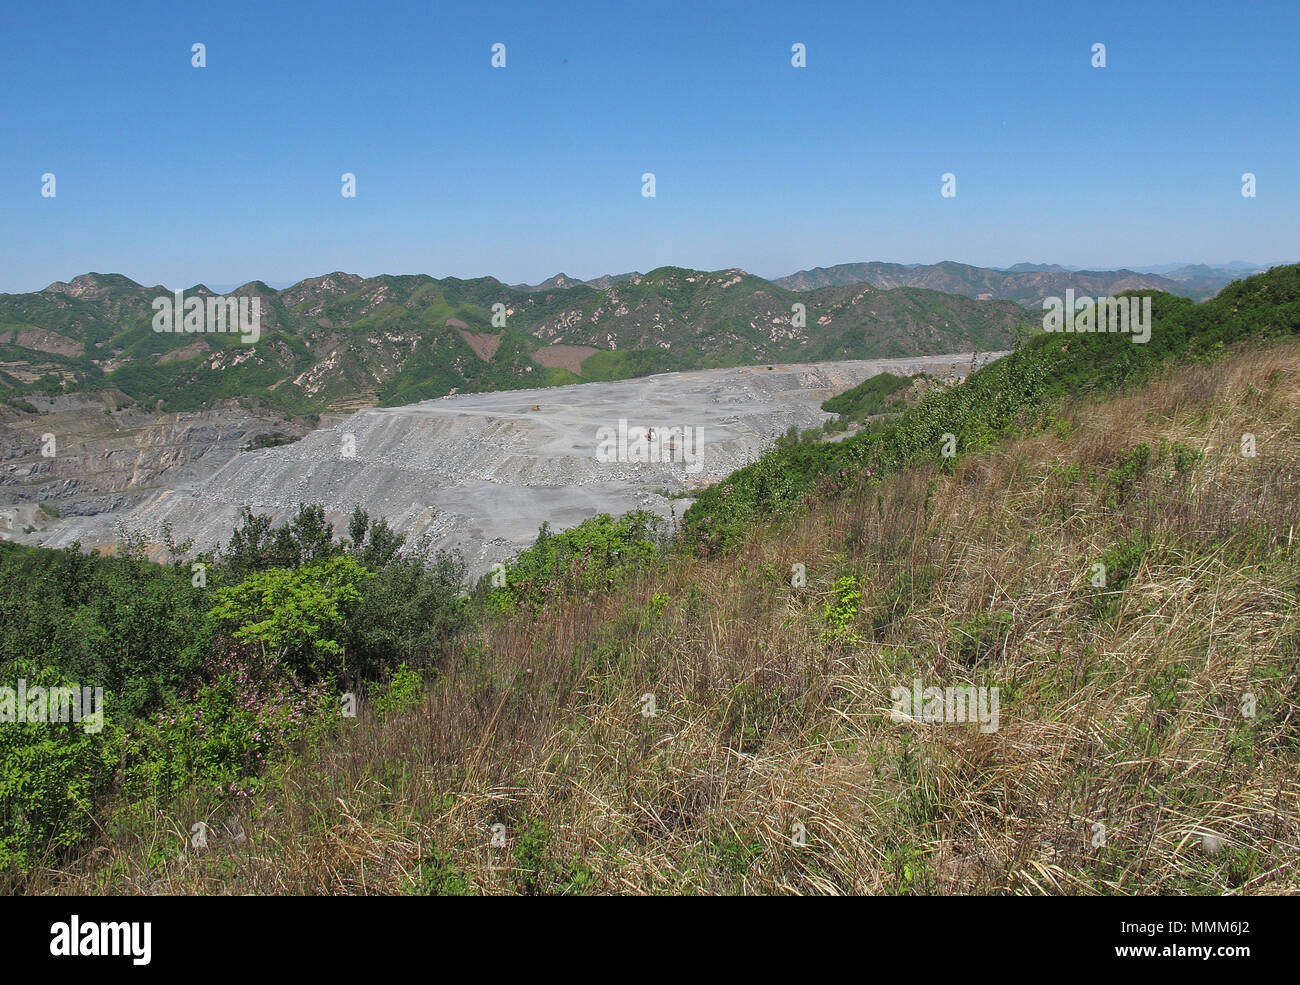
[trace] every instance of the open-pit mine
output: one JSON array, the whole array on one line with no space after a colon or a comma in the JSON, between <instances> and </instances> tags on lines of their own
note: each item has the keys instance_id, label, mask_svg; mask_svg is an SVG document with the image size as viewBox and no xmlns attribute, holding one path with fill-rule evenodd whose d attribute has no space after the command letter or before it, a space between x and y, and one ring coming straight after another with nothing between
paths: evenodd
<instances>
[{"instance_id":1,"label":"open-pit mine","mask_svg":"<svg viewBox=\"0 0 1300 985\"><path fill-rule=\"evenodd\" d=\"M78 425L76 432L59 435L59 413L5 425L6 453L0 461L0 537L52 547L110 548L126 530L158 545L168 528L176 542L192 540L194 550L225 546L244 506L281 522L303 503L322 503L339 533L354 505L386 520L412 541L427 536L431 547L460 549L475 576L532 543L543 521L560 530L595 515L644 508L668 518L689 506L689 493L748 463L789 427L813 428L831 417L819 407L824 400L881 372L960 378L970 371L971 354L763 366L664 374L623 381L450 396L401 407L364 409L279 446L244 450L266 422L244 412L209 411L152 421L141 412L97 408L96 429ZM56 455L43 455L41 437L54 433ZM637 451L647 437L657 442L658 455ZM686 435L685 449L663 435ZM621 433L621 443L601 439Z\"/></svg>"}]
</instances>

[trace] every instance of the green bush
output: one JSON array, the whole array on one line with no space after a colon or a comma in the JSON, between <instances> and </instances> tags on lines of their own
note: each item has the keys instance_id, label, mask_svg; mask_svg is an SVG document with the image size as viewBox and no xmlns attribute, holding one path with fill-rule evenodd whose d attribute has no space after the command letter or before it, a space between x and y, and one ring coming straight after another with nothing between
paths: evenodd
<instances>
[{"instance_id":1,"label":"green bush","mask_svg":"<svg viewBox=\"0 0 1300 985\"><path fill-rule=\"evenodd\" d=\"M857 577L850 574L838 578L833 587L830 600L823 605L822 618L827 625L820 635L821 641L840 640L856 643L857 638L849 633L852 625L857 618L863 597Z\"/></svg>"},{"instance_id":2,"label":"green bush","mask_svg":"<svg viewBox=\"0 0 1300 985\"><path fill-rule=\"evenodd\" d=\"M957 662L970 666L990 657L998 655L1010 636L1013 620L1011 613L999 611L976 613L966 620L956 621L950 626L953 657Z\"/></svg>"},{"instance_id":3,"label":"green bush","mask_svg":"<svg viewBox=\"0 0 1300 985\"><path fill-rule=\"evenodd\" d=\"M525 817L519 826L514 845L515 884L522 895L578 895L592 885L592 871L582 863L567 864L552 851L552 834L543 820Z\"/></svg>"},{"instance_id":4,"label":"green bush","mask_svg":"<svg viewBox=\"0 0 1300 985\"><path fill-rule=\"evenodd\" d=\"M420 875L413 883L411 891L414 895L429 896L462 896L473 895L473 890L466 876L453 862L450 854L435 846L422 858Z\"/></svg>"},{"instance_id":5,"label":"green bush","mask_svg":"<svg viewBox=\"0 0 1300 985\"><path fill-rule=\"evenodd\" d=\"M505 565L505 585L493 586L490 574L480 583L494 607L507 611L521 605L536 608L570 594L587 594L619 587L641 572L659 555L662 545L662 519L649 511L632 511L616 519L605 513L589 519L575 527L557 534L551 532L548 523L543 523L533 547L520 553L514 561Z\"/></svg>"},{"instance_id":6,"label":"green bush","mask_svg":"<svg viewBox=\"0 0 1300 985\"><path fill-rule=\"evenodd\" d=\"M411 709L418 703L423 692L423 680L418 671L411 670L404 661L393 672L387 686L373 701L374 712L382 718L400 714Z\"/></svg>"},{"instance_id":7,"label":"green bush","mask_svg":"<svg viewBox=\"0 0 1300 985\"><path fill-rule=\"evenodd\" d=\"M284 667L273 661L266 663L237 652L214 657L204 671L205 679L147 719L134 724L127 738L125 788L137 797L150 797L166 802L187 787L236 793L253 788L266 765L293 748L308 734L333 722L338 714L334 689L322 682L309 685L298 682Z\"/></svg>"},{"instance_id":8,"label":"green bush","mask_svg":"<svg viewBox=\"0 0 1300 985\"><path fill-rule=\"evenodd\" d=\"M343 643L349 609L362 598L358 585L374 575L349 555L338 554L305 564L299 569L274 568L253 573L238 584L217 589L210 617L228 632L233 640L252 644L269 656L284 660L289 669L312 680L344 674L347 670Z\"/></svg>"},{"instance_id":9,"label":"green bush","mask_svg":"<svg viewBox=\"0 0 1300 985\"><path fill-rule=\"evenodd\" d=\"M922 373L904 377L885 372L872 377L852 388L822 403L822 410L839 415L842 420L857 420L903 408L903 393Z\"/></svg>"},{"instance_id":10,"label":"green bush","mask_svg":"<svg viewBox=\"0 0 1300 985\"><path fill-rule=\"evenodd\" d=\"M350 675L360 679L375 679L386 669L405 661L417 666L435 665L448 645L470 624L471 613L466 600L462 597L465 563L459 555L440 553L432 558L409 557L392 561L360 585L360 598L350 607L344 637Z\"/></svg>"},{"instance_id":11,"label":"green bush","mask_svg":"<svg viewBox=\"0 0 1300 985\"><path fill-rule=\"evenodd\" d=\"M1106 472L1105 477L1106 486L1104 500L1108 506L1115 506L1123 503L1132 497L1137 486L1145 476L1151 461L1151 446L1142 442L1123 456L1118 466Z\"/></svg>"},{"instance_id":12,"label":"green bush","mask_svg":"<svg viewBox=\"0 0 1300 985\"><path fill-rule=\"evenodd\" d=\"M1148 553L1149 545L1141 536L1133 535L1115 544L1098 561L1104 568L1105 583L1101 585L1094 584L1094 570L1089 572L1088 583L1089 587L1088 596L1093 616L1099 620L1110 618L1118 611L1120 596Z\"/></svg>"},{"instance_id":13,"label":"green bush","mask_svg":"<svg viewBox=\"0 0 1300 985\"><path fill-rule=\"evenodd\" d=\"M121 732L112 722L74 722L20 722L13 720L0 722L0 874L19 873L39 863L59 863L95 831L96 806L110 787L119 760ZM26 676L27 686L82 686L65 676L49 671ZM6 687L16 688L16 681L4 681Z\"/></svg>"}]
</instances>

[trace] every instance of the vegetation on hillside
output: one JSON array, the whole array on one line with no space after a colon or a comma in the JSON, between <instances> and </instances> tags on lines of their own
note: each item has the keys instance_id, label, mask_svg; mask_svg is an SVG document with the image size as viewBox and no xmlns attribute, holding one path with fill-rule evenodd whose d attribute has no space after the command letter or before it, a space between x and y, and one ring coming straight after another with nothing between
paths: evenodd
<instances>
[{"instance_id":1,"label":"vegetation on hillside","mask_svg":"<svg viewBox=\"0 0 1300 985\"><path fill-rule=\"evenodd\" d=\"M293 521L278 528L248 513L225 552L162 566L145 561L143 540L126 534L118 557L84 555L77 547L55 552L0 542L0 686L103 688L102 723L34 725L0 721L0 871L23 871L80 848L107 822L110 805L167 804L184 789L247 794L267 761L292 752L313 729L337 717L340 693L384 680L399 664L426 667L466 625L463 561L452 555L427 553L358 509L345 539L335 538L319 507L303 506Z\"/></svg>"},{"instance_id":2,"label":"vegetation on hillside","mask_svg":"<svg viewBox=\"0 0 1300 985\"><path fill-rule=\"evenodd\" d=\"M921 373L905 377L886 372L878 374L822 403L822 409L848 420L863 420L869 417L903 409L905 392L915 379L923 378Z\"/></svg>"},{"instance_id":3,"label":"vegetation on hillside","mask_svg":"<svg viewBox=\"0 0 1300 985\"><path fill-rule=\"evenodd\" d=\"M704 492L684 517L684 528L698 551L708 554L736 546L753 523L797 509L814 490L827 491L861 474L879 478L921 458L941 459L946 446L958 454L988 446L998 435L1049 425L1055 402L1067 394L1105 393L1146 380L1170 359L1197 360L1221 353L1228 344L1265 341L1300 331L1300 266L1289 266L1230 285L1217 298L1199 305L1166 293L1152 297L1154 327L1149 343L1136 345L1125 335L1040 333L1028 337L1009 355L971 375L963 385L937 392L898 417L877 421L848 439L833 445L801 445L777 450Z\"/></svg>"}]
</instances>

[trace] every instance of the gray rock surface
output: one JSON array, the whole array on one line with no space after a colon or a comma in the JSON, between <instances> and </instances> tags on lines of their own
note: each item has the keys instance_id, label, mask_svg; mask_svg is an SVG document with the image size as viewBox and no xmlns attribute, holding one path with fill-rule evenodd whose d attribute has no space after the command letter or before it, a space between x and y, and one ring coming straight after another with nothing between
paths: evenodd
<instances>
[{"instance_id":1,"label":"gray rock surface","mask_svg":"<svg viewBox=\"0 0 1300 985\"><path fill-rule=\"evenodd\" d=\"M243 505L280 521L294 514L299 503L322 503L339 534L346 529L346 516L356 504L414 540L426 535L434 548L460 548L475 576L532 543L543 520L560 530L594 515L646 508L664 516L683 513L690 499L669 500L658 491L686 491L717 480L751 461L789 427L809 428L831 417L819 408L823 400L883 371L964 376L971 362L968 354L899 359L753 367L665 374L632 380L517 391L457 395L400 407L365 409L286 446L229 453L222 464L195 474L195 455L186 456L161 484L155 475L149 489L127 488L101 512L62 516L38 532L3 531L15 539L57 548L78 541L85 547L116 542L119 524L158 542L166 522L179 542L192 538L196 549L226 545ZM617 429L622 419L631 427L690 427L701 440L699 463L597 460L598 429ZM6 464L5 469L30 468L31 462Z\"/></svg>"}]
</instances>

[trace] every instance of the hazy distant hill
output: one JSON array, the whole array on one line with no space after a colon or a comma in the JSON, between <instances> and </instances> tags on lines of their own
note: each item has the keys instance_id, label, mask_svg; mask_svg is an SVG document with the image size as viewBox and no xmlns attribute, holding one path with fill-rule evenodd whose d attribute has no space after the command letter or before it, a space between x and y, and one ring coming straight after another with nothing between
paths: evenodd
<instances>
[{"instance_id":1,"label":"hazy distant hill","mask_svg":"<svg viewBox=\"0 0 1300 985\"><path fill-rule=\"evenodd\" d=\"M1038 264L1023 262L1014 265L1008 268L996 268L1008 273L1041 272L1068 272L1072 269L1056 264Z\"/></svg>"},{"instance_id":2,"label":"hazy distant hill","mask_svg":"<svg viewBox=\"0 0 1300 985\"><path fill-rule=\"evenodd\" d=\"M1216 293L1228 283L1262 271L1266 268L1252 266L1245 264L1236 264L1229 266L1220 266L1201 264L1187 264L1156 273L1183 286L1185 292L1203 291L1209 294Z\"/></svg>"},{"instance_id":3,"label":"hazy distant hill","mask_svg":"<svg viewBox=\"0 0 1300 985\"><path fill-rule=\"evenodd\" d=\"M578 286L587 286L599 289L605 289L615 284L637 277L644 276L639 272L634 271L615 275L606 274L594 279L585 281L572 278L561 272L536 285L519 284L512 287L517 290L531 293L541 291Z\"/></svg>"},{"instance_id":4,"label":"hazy distant hill","mask_svg":"<svg viewBox=\"0 0 1300 985\"><path fill-rule=\"evenodd\" d=\"M655 372L785 361L894 357L1009 348L1011 326L1030 318L1021 308L1006 301L982 301L915 288L882 291L860 283L798 293L736 269L711 272L665 266L649 273L621 275L599 288L558 275L550 287L514 289L490 277L465 280L418 275L363 277L337 271L278 291L257 280L230 293L261 298L261 339L250 345L229 334L166 334L152 331L153 299L172 293L162 286L145 287L121 275L89 273L30 294L0 295L0 397L22 408L23 394L115 389L150 407L186 411L234 397L292 414L351 409L368 404L397 404L454 393L626 378ZM504 305L505 327L493 326L493 306ZM797 303L806 307L805 324L796 324L791 312ZM208 295L200 284L186 294Z\"/></svg>"},{"instance_id":5,"label":"hazy distant hill","mask_svg":"<svg viewBox=\"0 0 1300 985\"><path fill-rule=\"evenodd\" d=\"M775 283L793 290L806 291L829 286L866 283L879 288L919 287L972 297L985 296L1036 305L1048 296L1062 296L1071 287L1077 294L1090 296L1111 295L1127 290L1160 290L1200 300L1211 296L1228 283L1246 274L1221 268L1204 268L1204 273L1183 278L1124 269L1109 271L1069 270L1061 266L1023 263L1004 270L946 261L931 265L907 265L878 262L843 264L806 270L776 279ZM1198 271L1202 268L1181 268Z\"/></svg>"},{"instance_id":6,"label":"hazy distant hill","mask_svg":"<svg viewBox=\"0 0 1300 985\"><path fill-rule=\"evenodd\" d=\"M1209 264L1194 264L1187 262L1178 262L1160 265L1148 265L1135 268L1142 272L1171 276L1179 271L1189 268L1205 268L1219 273L1241 278L1268 270L1274 266L1288 265L1287 261L1280 261L1268 263L1260 263L1240 261L1232 261L1227 263Z\"/></svg>"}]
</instances>

